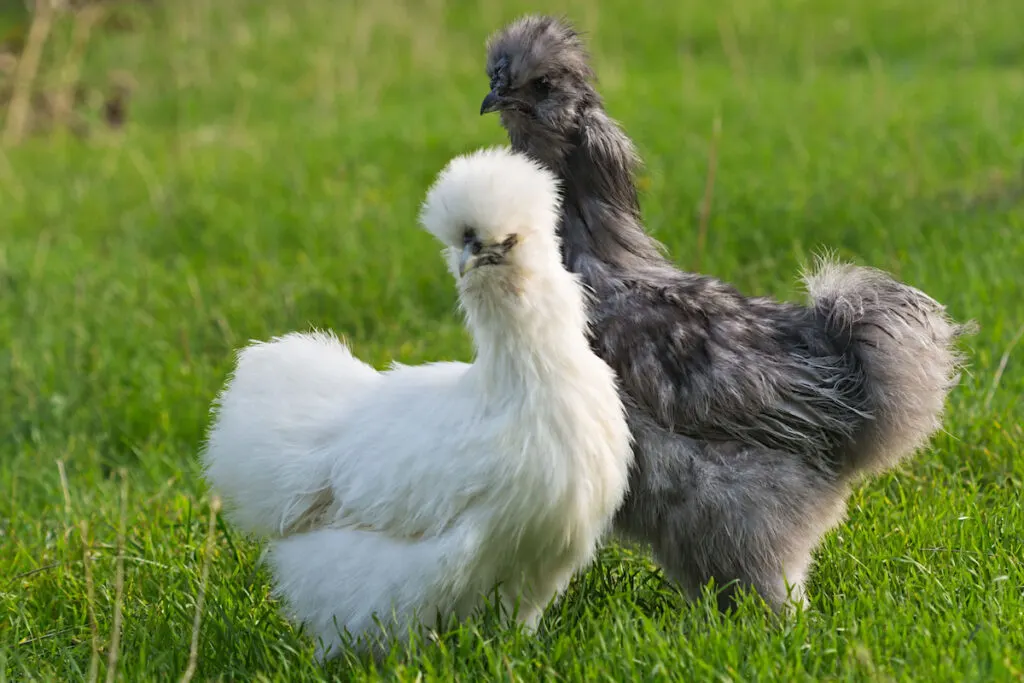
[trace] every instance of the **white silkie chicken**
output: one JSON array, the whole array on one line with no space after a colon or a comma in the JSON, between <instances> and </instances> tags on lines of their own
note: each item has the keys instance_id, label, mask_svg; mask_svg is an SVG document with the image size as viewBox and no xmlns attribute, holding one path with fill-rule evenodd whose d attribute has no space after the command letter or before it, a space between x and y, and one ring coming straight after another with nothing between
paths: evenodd
<instances>
[{"instance_id":1,"label":"white silkie chicken","mask_svg":"<svg viewBox=\"0 0 1024 683\"><path fill-rule=\"evenodd\" d=\"M499 586L500 601L528 627L535 627L545 606L589 560L626 491L631 455L630 438L613 371L588 348L584 294L576 277L563 269L556 229L561 204L554 176L523 155L495 148L452 159L429 192L420 217L424 227L444 243L476 354L473 364L446 362L379 372L357 359L332 334L293 334L242 349L234 374L222 394L204 454L207 479L227 502L229 518L242 530L270 539L269 558L278 593L289 605L293 616L321 640L318 655L336 655L346 629L361 649L384 645L376 619L400 640L418 625L433 626L438 615L466 618Z\"/></svg>"}]
</instances>

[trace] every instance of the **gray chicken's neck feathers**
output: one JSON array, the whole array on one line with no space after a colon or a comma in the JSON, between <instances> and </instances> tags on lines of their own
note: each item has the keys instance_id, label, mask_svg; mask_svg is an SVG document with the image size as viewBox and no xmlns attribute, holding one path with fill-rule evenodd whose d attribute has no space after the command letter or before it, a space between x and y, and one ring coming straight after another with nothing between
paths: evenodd
<instances>
[{"instance_id":1,"label":"gray chicken's neck feathers","mask_svg":"<svg viewBox=\"0 0 1024 683\"><path fill-rule=\"evenodd\" d=\"M502 117L513 148L533 156L557 173L563 183L563 205L560 232L563 242L563 261L569 269L582 275L591 287L597 281L642 279L671 267L664 255L662 246L642 228L634 175L640 161L632 142L602 108L599 97L595 94L581 105L575 126L569 132L553 130L517 112L508 113Z\"/></svg>"}]
</instances>

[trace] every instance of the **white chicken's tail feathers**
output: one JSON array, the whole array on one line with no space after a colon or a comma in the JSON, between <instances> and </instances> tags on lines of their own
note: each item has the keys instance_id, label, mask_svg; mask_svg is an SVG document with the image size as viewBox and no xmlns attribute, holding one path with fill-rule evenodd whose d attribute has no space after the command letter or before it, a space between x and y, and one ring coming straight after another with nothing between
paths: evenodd
<instances>
[{"instance_id":1,"label":"white chicken's tail feathers","mask_svg":"<svg viewBox=\"0 0 1024 683\"><path fill-rule=\"evenodd\" d=\"M330 333L315 332L307 334L293 333L265 342L256 342L240 351L235 371L215 405L216 414L202 456L207 479L217 493L224 498L231 521L244 532L269 537L285 534L331 499L326 493L331 468L323 453L323 444L355 399L381 377L376 370L354 357L346 346Z\"/></svg>"},{"instance_id":2,"label":"white chicken's tail feathers","mask_svg":"<svg viewBox=\"0 0 1024 683\"><path fill-rule=\"evenodd\" d=\"M849 474L877 472L890 468L923 446L940 427L946 397L958 380L962 359L956 348L957 338L974 330L973 324L959 325L947 315L943 306L919 290L898 282L882 271L838 263L824 256L813 273L804 276L813 307L823 316L830 332L838 338L849 340L848 348L862 368L864 386L874 417L846 456L846 470Z\"/></svg>"}]
</instances>

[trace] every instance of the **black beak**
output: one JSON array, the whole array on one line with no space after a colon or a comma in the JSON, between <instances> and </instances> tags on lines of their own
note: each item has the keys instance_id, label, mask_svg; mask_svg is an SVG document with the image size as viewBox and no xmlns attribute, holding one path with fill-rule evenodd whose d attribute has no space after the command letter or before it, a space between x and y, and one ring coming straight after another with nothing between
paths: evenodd
<instances>
[{"instance_id":1,"label":"black beak","mask_svg":"<svg viewBox=\"0 0 1024 683\"><path fill-rule=\"evenodd\" d=\"M500 110L502 107L503 98L493 90L488 93L481 104L480 115L482 115Z\"/></svg>"}]
</instances>

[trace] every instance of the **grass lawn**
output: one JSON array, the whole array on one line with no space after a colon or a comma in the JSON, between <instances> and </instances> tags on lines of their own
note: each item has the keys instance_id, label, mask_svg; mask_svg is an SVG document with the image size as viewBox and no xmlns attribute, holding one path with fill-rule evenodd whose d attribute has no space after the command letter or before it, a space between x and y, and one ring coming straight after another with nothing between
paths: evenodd
<instances>
[{"instance_id":1,"label":"grass lawn","mask_svg":"<svg viewBox=\"0 0 1024 683\"><path fill-rule=\"evenodd\" d=\"M94 26L86 44L67 16L56 21L43 54L30 136L0 153L0 681L90 679L90 666L125 680L173 680L188 666L198 597L204 585L195 678L231 680L510 680L1022 680L1024 673L1024 229L1024 7L1019 0L819 0L732 0L654 4L628 0L527 2L177 0L124 5ZM716 614L711 598L688 604L640 552L611 547L548 613L537 636L497 628L487 616L429 643L395 650L381 668L349 657L320 670L310 641L280 617L255 545L218 520L209 534L211 503L195 463L211 404L242 343L316 325L337 330L372 364L470 358L471 345L455 309L455 291L432 238L415 225L416 210L431 179L452 155L505 140L496 117L477 116L486 85L482 47L488 33L526 10L564 11L586 30L609 110L634 138L646 160L641 195L647 224L679 263L734 281L745 291L797 299L796 273L818 248L889 270L981 325L969 344L970 369L950 399L946 428L928 450L893 474L864 483L851 498L847 522L826 538L809 584L811 611L777 622L752 598L727 617ZM78 48L82 85L74 133L49 131L45 95L57 91ZM698 219L715 119L720 121L716 183L706 245L699 249ZM0 45L24 40L23 19L0 12ZM124 125L111 127L111 107L122 110ZM0 102L12 77L0 71Z\"/></svg>"}]
</instances>

